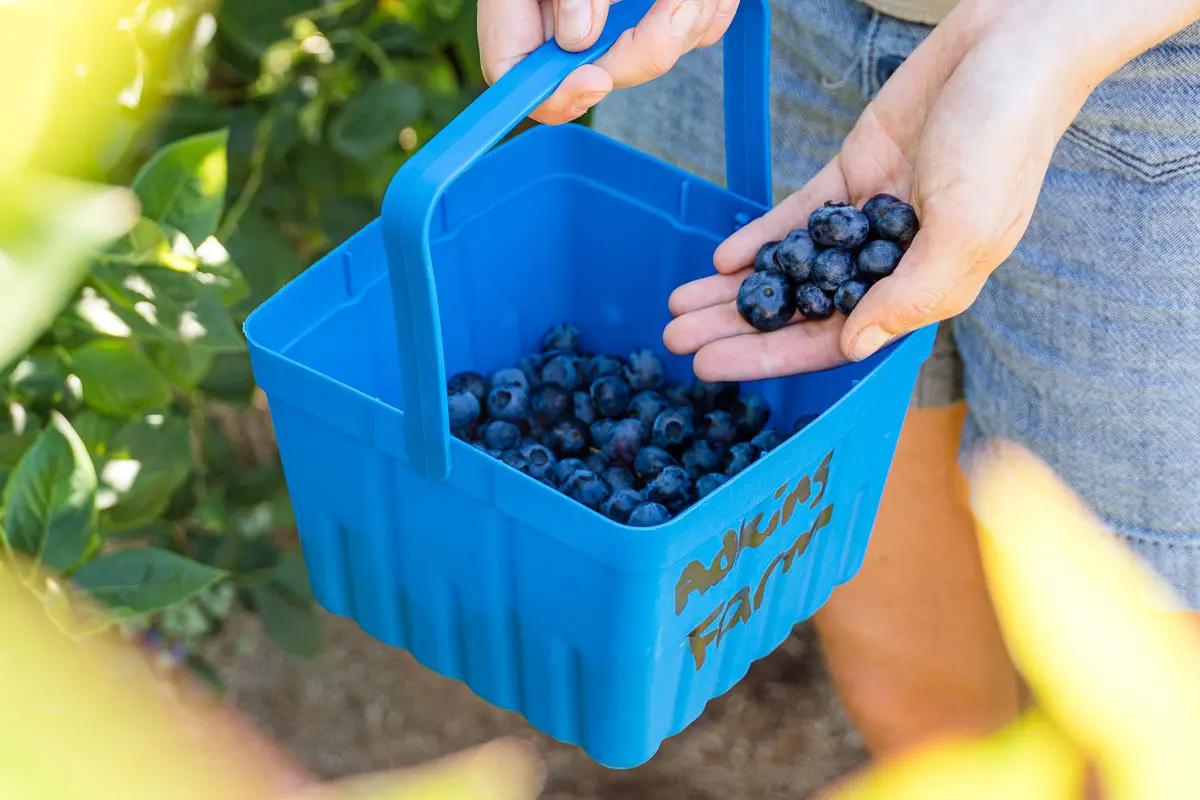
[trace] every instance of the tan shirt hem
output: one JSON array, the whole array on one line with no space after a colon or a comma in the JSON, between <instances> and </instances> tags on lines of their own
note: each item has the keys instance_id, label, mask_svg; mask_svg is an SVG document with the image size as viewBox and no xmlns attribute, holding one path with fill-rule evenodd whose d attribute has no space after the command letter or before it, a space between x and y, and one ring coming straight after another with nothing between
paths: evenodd
<instances>
[{"instance_id":1,"label":"tan shirt hem","mask_svg":"<svg viewBox=\"0 0 1200 800\"><path fill-rule=\"evenodd\" d=\"M953 6L957 0L862 0L868 5L882 13L912 22L933 25L941 21Z\"/></svg>"}]
</instances>

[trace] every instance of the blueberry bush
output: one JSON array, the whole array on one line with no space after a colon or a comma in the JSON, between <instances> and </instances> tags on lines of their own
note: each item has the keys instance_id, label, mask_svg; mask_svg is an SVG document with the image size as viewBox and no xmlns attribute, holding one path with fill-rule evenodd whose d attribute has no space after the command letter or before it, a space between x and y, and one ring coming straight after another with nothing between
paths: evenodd
<instances>
[{"instance_id":1,"label":"blueberry bush","mask_svg":"<svg viewBox=\"0 0 1200 800\"><path fill-rule=\"evenodd\" d=\"M79 269L64 291L57 315L20 340L20 351L0 351L0 532L7 557L30 557L110 607L120 619L206 672L189 647L215 631L237 603L260 614L267 633L292 652L313 653L321 638L262 397L254 385L240 324L248 312L303 268L375 216L386 184L398 166L481 90L472 3L458 0L141 0L106 18L98 12L75 23L115 42L107 58L74 64L70 78L80 102L55 102L45 129L80 132L88 147L62 148L63 135L31 148L29 161L43 171L133 191L141 210L128 232L102 246L41 223L22 232L80 250ZM16 235L0 222L0 256Z\"/></svg>"}]
</instances>

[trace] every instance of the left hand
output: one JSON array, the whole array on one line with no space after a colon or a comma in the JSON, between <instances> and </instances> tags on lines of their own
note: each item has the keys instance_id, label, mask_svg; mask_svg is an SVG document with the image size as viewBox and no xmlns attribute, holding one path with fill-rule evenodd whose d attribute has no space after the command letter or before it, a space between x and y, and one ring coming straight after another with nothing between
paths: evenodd
<instances>
[{"instance_id":1,"label":"left hand","mask_svg":"<svg viewBox=\"0 0 1200 800\"><path fill-rule=\"evenodd\" d=\"M1054 149L1087 96L1086 81L1074 80L1067 56L1005 21L1002 25L994 4L974 3L957 8L901 66L862 115L837 156L802 189L722 243L713 259L719 274L679 287L669 300L674 319L663 334L666 347L677 354L696 354L694 370L704 380L750 380L824 369L850 360L862 360L902 334L961 313L973 302L989 275L1014 249L1028 225ZM839 314L816 324L797 319L775 333L759 334L739 317L734 300L759 246L805 224L810 211L828 200L861 203L878 192L888 192L915 205L922 227L894 274L874 285L848 319Z\"/></svg>"}]
</instances>

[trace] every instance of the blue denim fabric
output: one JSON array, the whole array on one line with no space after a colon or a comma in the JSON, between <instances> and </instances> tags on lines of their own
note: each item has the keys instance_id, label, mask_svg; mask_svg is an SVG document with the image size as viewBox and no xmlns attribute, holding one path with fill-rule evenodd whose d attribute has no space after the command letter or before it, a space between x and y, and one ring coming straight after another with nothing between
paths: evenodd
<instances>
[{"instance_id":1,"label":"blue denim fabric","mask_svg":"<svg viewBox=\"0 0 1200 800\"><path fill-rule=\"evenodd\" d=\"M1138 58L1097 88L1057 149L1030 228L1012 257L997 270L971 308L943 329L914 395L915 406L945 405L965 396L968 406L963 452L989 436L1023 443L1056 470L1138 555L1171 585L1189 609L1200 610L1200 275L1200 25L1193 26ZM854 0L782 0L775 4L772 67L772 111L777 200L798 189L833 156L866 104L898 64L923 40L931 28L879 14ZM724 181L720 47L688 54L670 74L643 87L619 92L596 108L597 129L712 180Z\"/></svg>"}]
</instances>

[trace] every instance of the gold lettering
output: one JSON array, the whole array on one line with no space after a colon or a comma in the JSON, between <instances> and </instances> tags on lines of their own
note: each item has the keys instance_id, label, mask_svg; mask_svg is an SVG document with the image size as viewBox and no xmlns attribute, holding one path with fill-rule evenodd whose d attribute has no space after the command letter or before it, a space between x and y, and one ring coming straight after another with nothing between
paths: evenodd
<instances>
[{"instance_id":1,"label":"gold lettering","mask_svg":"<svg viewBox=\"0 0 1200 800\"><path fill-rule=\"evenodd\" d=\"M814 480L822 485L820 491L809 507L814 508L820 503L822 499L828 484L830 463L833 455L832 449L825 457L814 474Z\"/></svg>"},{"instance_id":2,"label":"gold lettering","mask_svg":"<svg viewBox=\"0 0 1200 800\"><path fill-rule=\"evenodd\" d=\"M783 496L791 482L786 482L776 490L774 494L774 499L778 499Z\"/></svg>"},{"instance_id":3,"label":"gold lettering","mask_svg":"<svg viewBox=\"0 0 1200 800\"><path fill-rule=\"evenodd\" d=\"M744 540L744 547L749 548L756 548L762 545L775 531L779 525L780 512L776 509L770 518L767 528L765 532L758 530L758 525L764 515L760 513L755 516L749 527L749 534Z\"/></svg>"},{"instance_id":4,"label":"gold lettering","mask_svg":"<svg viewBox=\"0 0 1200 800\"><path fill-rule=\"evenodd\" d=\"M723 546L707 569L700 561L692 561L685 568L676 586L676 614L681 614L686 607L691 593L695 592L702 596L710 589L724 579L735 563L739 552L739 534L731 529L726 532L723 538Z\"/></svg>"},{"instance_id":5,"label":"gold lettering","mask_svg":"<svg viewBox=\"0 0 1200 800\"><path fill-rule=\"evenodd\" d=\"M702 622L688 634L689 645L698 671L702 667L706 659L707 646L719 635L720 628L706 634L704 631L718 619L727 605L723 602Z\"/></svg>"},{"instance_id":6,"label":"gold lettering","mask_svg":"<svg viewBox=\"0 0 1200 800\"><path fill-rule=\"evenodd\" d=\"M811 492L811 484L810 479L806 474L797 484L796 488L788 495L784 501L782 512L782 523L786 525L794 513L797 504L801 504L807 501Z\"/></svg>"},{"instance_id":7,"label":"gold lettering","mask_svg":"<svg viewBox=\"0 0 1200 800\"><path fill-rule=\"evenodd\" d=\"M726 616L737 602L737 611L731 616L723 617L719 635L718 635L715 646L719 646L724 634L740 623L744 624L749 622L752 612L750 601L750 588L748 586L742 588L726 605Z\"/></svg>"}]
</instances>

